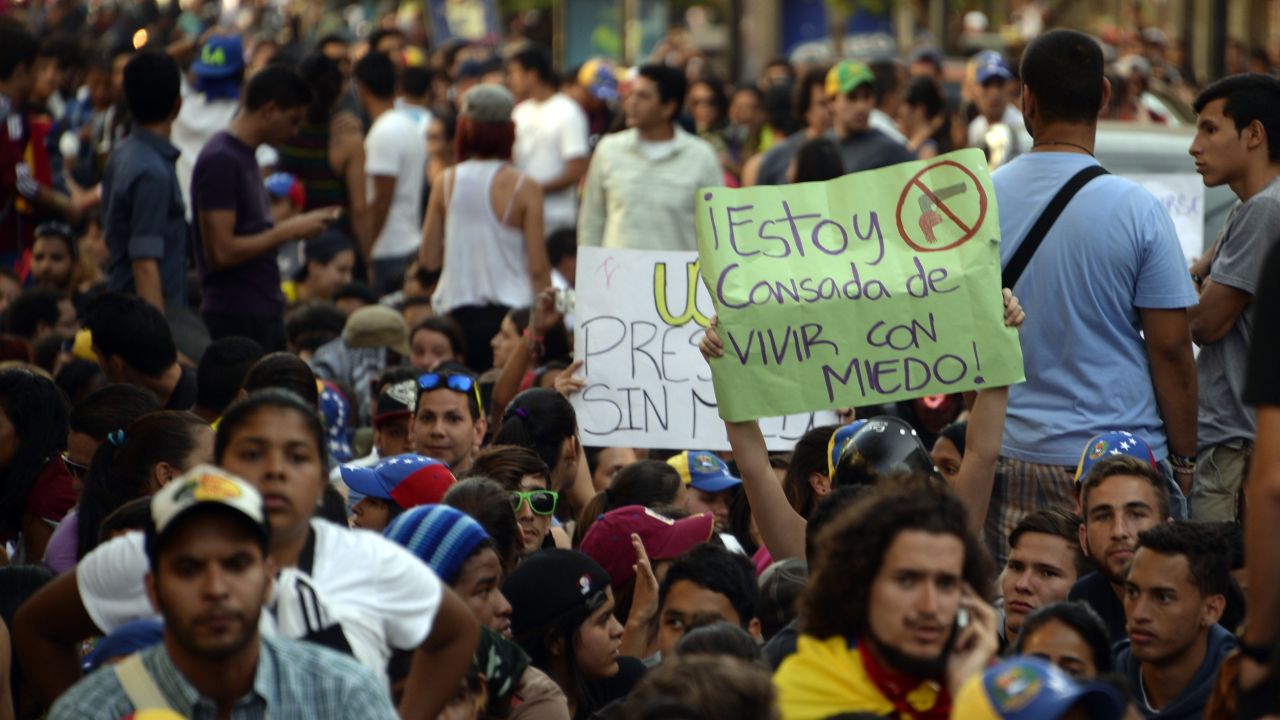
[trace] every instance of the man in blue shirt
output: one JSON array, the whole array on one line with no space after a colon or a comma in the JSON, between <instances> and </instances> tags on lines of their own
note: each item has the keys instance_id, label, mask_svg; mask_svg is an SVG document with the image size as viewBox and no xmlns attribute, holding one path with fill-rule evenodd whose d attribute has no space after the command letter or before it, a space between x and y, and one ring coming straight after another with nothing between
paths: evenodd
<instances>
[{"instance_id":1,"label":"man in blue shirt","mask_svg":"<svg viewBox=\"0 0 1280 720\"><path fill-rule=\"evenodd\" d=\"M180 72L174 60L159 51L144 51L133 56L124 68L124 96L135 123L130 135L111 154L103 175L104 238L111 255L106 278L110 291L134 293L160 310L186 306L186 275L188 232L183 201L174 165L180 152L169 141L171 127L180 107Z\"/></svg>"},{"instance_id":2,"label":"man in blue shirt","mask_svg":"<svg viewBox=\"0 0 1280 720\"><path fill-rule=\"evenodd\" d=\"M1093 435L1122 427L1147 440L1157 460L1169 460L1184 495L1191 487L1196 447L1196 371L1191 349L1187 309L1197 301L1169 215L1150 193L1126 179L1105 175L1086 184L1057 219L1013 288L1028 316L1021 333L1027 383L1011 387L1000 461L985 529L987 541L1001 565L1006 558L1008 532L1025 513L1050 507L1074 509L1073 475L1082 450ZM1098 163L1093 157L1097 114L1110 95L1097 42L1078 32L1059 30L1041 35L1025 51L1022 62L1024 118L1035 141L1031 150L992 174L1000 215L1002 263L1007 264L1053 197L1078 171Z\"/></svg>"}]
</instances>

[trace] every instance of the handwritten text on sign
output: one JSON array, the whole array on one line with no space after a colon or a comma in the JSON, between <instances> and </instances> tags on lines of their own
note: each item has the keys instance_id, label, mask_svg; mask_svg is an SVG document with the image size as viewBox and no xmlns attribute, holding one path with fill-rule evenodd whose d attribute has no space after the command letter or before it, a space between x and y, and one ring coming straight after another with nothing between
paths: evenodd
<instances>
[{"instance_id":1,"label":"handwritten text on sign","mask_svg":"<svg viewBox=\"0 0 1280 720\"><path fill-rule=\"evenodd\" d=\"M697 221L700 269L719 316L727 356L712 365L722 417L736 421L776 414L865 405L1022 381L1022 361L1016 332L1003 326L999 274L999 234L994 195L981 151L966 150L936 158L847 176L829 182L732 190L718 188L699 191Z\"/></svg>"},{"instance_id":2,"label":"handwritten text on sign","mask_svg":"<svg viewBox=\"0 0 1280 720\"><path fill-rule=\"evenodd\" d=\"M576 299L575 356L584 360L582 372L589 385L572 399L586 445L656 448L728 450L728 444L706 361L701 356L697 347L712 314L711 299L699 279L696 253L579 248ZM802 434L814 426L836 423L835 414L823 412L762 421L762 428L771 449L790 450Z\"/></svg>"}]
</instances>

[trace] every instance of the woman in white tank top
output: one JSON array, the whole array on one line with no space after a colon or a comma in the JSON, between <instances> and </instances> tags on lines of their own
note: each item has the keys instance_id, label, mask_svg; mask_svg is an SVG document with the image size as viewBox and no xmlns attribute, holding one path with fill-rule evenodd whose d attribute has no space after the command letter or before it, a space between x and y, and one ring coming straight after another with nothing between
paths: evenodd
<instances>
[{"instance_id":1,"label":"woman in white tank top","mask_svg":"<svg viewBox=\"0 0 1280 720\"><path fill-rule=\"evenodd\" d=\"M419 263L427 271L441 270L441 276L431 302L436 313L451 315L462 327L466 342L468 365L480 373L492 366L492 353L489 343L509 309L530 305L536 293L550 286L550 271L543 233L541 187L514 168L509 161L516 131L510 117L514 102L510 92L498 85L487 84L474 87L463 96L456 134L458 165L443 174L440 191L431 193L425 221Z\"/></svg>"}]
</instances>

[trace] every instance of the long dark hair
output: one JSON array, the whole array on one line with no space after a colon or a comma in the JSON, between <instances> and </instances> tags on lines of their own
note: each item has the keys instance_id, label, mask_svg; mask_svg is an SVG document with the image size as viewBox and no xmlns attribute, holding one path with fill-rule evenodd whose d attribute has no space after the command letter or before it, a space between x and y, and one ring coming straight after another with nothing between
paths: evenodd
<instances>
[{"instance_id":1,"label":"long dark hair","mask_svg":"<svg viewBox=\"0 0 1280 720\"><path fill-rule=\"evenodd\" d=\"M189 412L161 411L147 414L132 423L119 435L111 435L95 452L81 497L77 518L78 527L77 558L82 558L99 544L100 527L105 518L128 501L148 495L152 470L161 461L184 470L183 464L196 448L199 430L209 427L201 418Z\"/></svg>"},{"instance_id":2,"label":"long dark hair","mask_svg":"<svg viewBox=\"0 0 1280 720\"><path fill-rule=\"evenodd\" d=\"M573 535L573 547L577 548L594 522L608 511L628 505L640 505L653 509L673 504L680 489L682 481L677 471L669 464L655 460L641 460L622 468L604 491L597 493L580 511Z\"/></svg>"},{"instance_id":3,"label":"long dark hair","mask_svg":"<svg viewBox=\"0 0 1280 720\"><path fill-rule=\"evenodd\" d=\"M836 431L836 426L818 426L805 433L796 444L783 479L784 494L791 505L801 516L808 518L816 507L821 498L815 492L810 481L811 474L816 473L826 476L830 473L828 447L832 434Z\"/></svg>"},{"instance_id":4,"label":"long dark hair","mask_svg":"<svg viewBox=\"0 0 1280 720\"><path fill-rule=\"evenodd\" d=\"M0 469L0 538L17 534L29 494L47 462L55 458L66 448L68 407L65 398L52 381L25 369L0 370L0 406L21 442L8 466Z\"/></svg>"},{"instance_id":5,"label":"long dark hair","mask_svg":"<svg viewBox=\"0 0 1280 720\"><path fill-rule=\"evenodd\" d=\"M532 449L546 464L553 477L559 464L563 443L569 437L577 438L576 414L570 402L556 391L544 388L532 388L519 393L506 408L500 429L493 439L492 445L516 445ZM563 488L550 488L558 491Z\"/></svg>"}]
</instances>

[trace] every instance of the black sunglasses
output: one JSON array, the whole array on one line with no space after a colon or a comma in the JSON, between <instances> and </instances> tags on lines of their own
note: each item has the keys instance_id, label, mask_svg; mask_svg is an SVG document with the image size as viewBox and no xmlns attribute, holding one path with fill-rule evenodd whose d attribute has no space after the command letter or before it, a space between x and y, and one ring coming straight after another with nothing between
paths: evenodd
<instances>
[{"instance_id":1,"label":"black sunglasses","mask_svg":"<svg viewBox=\"0 0 1280 720\"><path fill-rule=\"evenodd\" d=\"M479 416L483 416L483 405L480 394L478 384L474 378L466 374L443 372L432 372L418 376L418 386L421 391L429 391L443 387L463 394L474 393L479 411Z\"/></svg>"},{"instance_id":2,"label":"black sunglasses","mask_svg":"<svg viewBox=\"0 0 1280 720\"><path fill-rule=\"evenodd\" d=\"M554 513L558 499L558 492L544 489L536 489L528 491L511 491L512 510L518 512L522 505L527 501L532 512L537 515L548 516Z\"/></svg>"}]
</instances>

